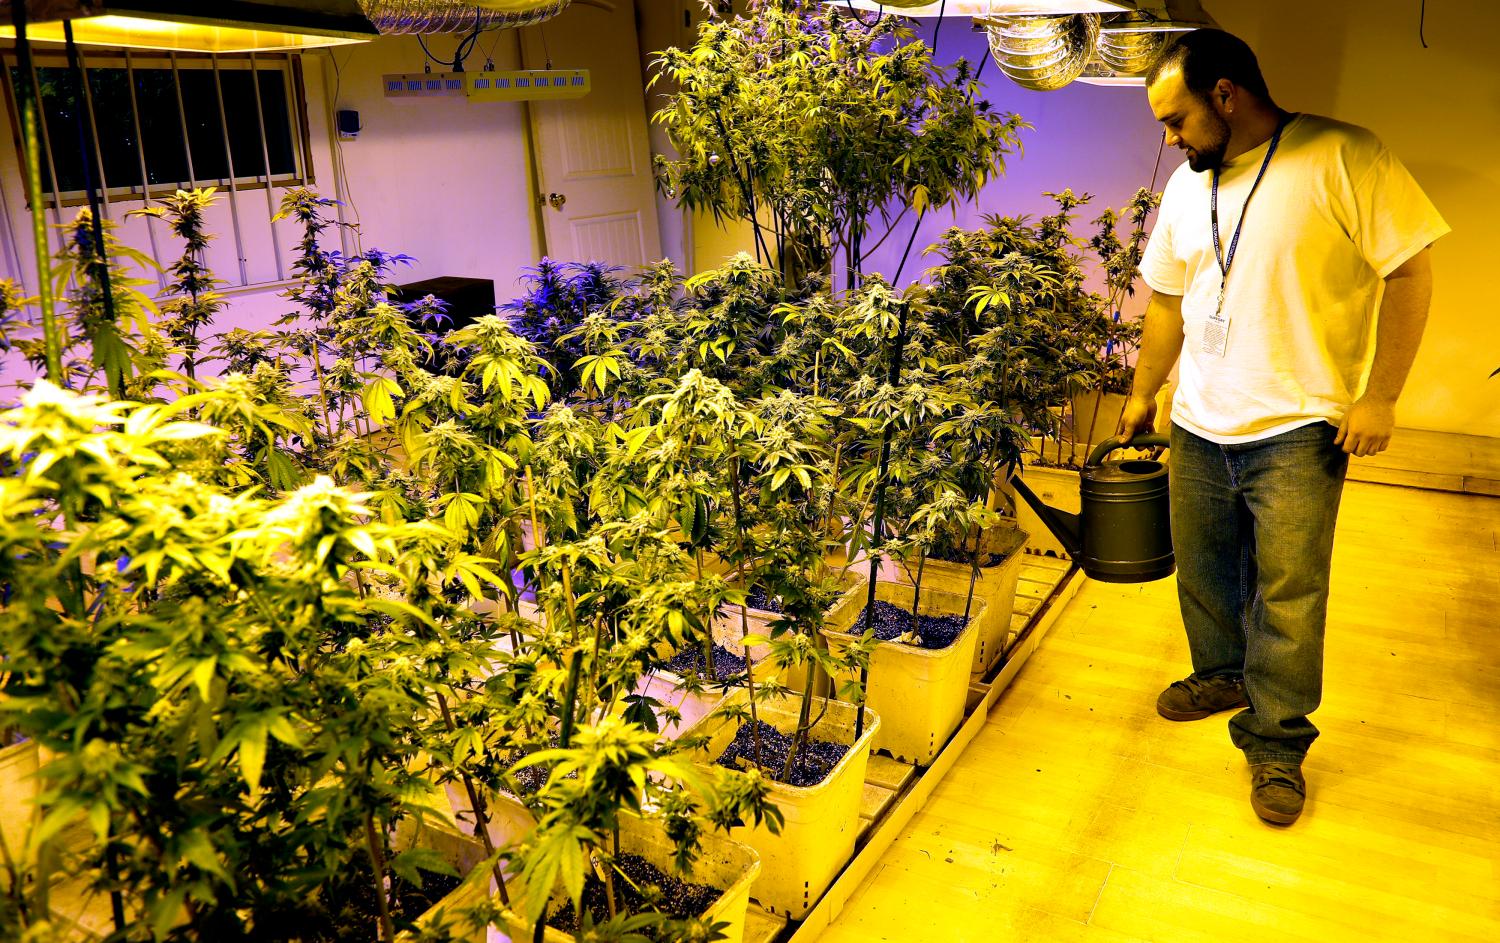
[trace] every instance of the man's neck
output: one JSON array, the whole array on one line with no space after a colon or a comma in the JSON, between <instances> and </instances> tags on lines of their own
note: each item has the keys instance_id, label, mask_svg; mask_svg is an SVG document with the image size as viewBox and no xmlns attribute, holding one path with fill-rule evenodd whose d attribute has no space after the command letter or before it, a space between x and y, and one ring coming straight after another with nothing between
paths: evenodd
<instances>
[{"instance_id":1,"label":"man's neck","mask_svg":"<svg viewBox=\"0 0 1500 943\"><path fill-rule=\"evenodd\" d=\"M1268 105L1261 107L1257 107L1247 113L1237 126L1232 126L1230 141L1225 153L1224 164L1230 164L1241 156L1269 141L1288 114L1275 106Z\"/></svg>"}]
</instances>

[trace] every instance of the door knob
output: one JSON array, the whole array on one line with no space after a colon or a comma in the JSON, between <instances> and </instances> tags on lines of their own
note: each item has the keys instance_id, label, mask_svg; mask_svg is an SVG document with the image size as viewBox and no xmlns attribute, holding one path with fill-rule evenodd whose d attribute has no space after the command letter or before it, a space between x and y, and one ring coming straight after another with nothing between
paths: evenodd
<instances>
[{"instance_id":1,"label":"door knob","mask_svg":"<svg viewBox=\"0 0 1500 943\"><path fill-rule=\"evenodd\" d=\"M556 193L551 193L544 197L539 197L538 202L542 204L548 205L557 210L561 210L565 204L567 199L564 194Z\"/></svg>"}]
</instances>

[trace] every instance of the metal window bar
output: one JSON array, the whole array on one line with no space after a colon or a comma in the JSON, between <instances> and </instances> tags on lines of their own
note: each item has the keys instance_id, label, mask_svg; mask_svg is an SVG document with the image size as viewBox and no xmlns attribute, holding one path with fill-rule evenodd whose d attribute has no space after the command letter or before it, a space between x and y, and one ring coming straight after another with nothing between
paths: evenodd
<instances>
[{"instance_id":1,"label":"metal window bar","mask_svg":"<svg viewBox=\"0 0 1500 943\"><path fill-rule=\"evenodd\" d=\"M198 185L193 164L189 132L184 101L182 93L181 79L176 52L171 52L170 57L171 69L179 116L190 189L197 189Z\"/></svg>"},{"instance_id":2,"label":"metal window bar","mask_svg":"<svg viewBox=\"0 0 1500 943\"><path fill-rule=\"evenodd\" d=\"M257 69L255 54L252 50L249 55L251 81L256 109L256 114L263 159L265 192L270 232L278 282L285 279L279 236L276 225L273 220L277 209L272 192L272 176L264 110L260 87L260 75Z\"/></svg>"},{"instance_id":3,"label":"metal window bar","mask_svg":"<svg viewBox=\"0 0 1500 943\"><path fill-rule=\"evenodd\" d=\"M45 108L40 95L41 85L33 57L31 63L32 87L37 90L38 112L37 121L52 183L51 206L55 226L59 228L59 238L61 239L60 228L63 224L58 179L51 145Z\"/></svg>"},{"instance_id":4,"label":"metal window bar","mask_svg":"<svg viewBox=\"0 0 1500 943\"><path fill-rule=\"evenodd\" d=\"M130 51L127 47L124 51L126 75L133 125L137 146L141 179L142 207L149 207L152 199L148 167L145 150L146 146L139 114L135 82L135 73ZM161 255L155 230L157 221L152 215L146 215L146 226L150 242L152 259L156 262L158 290L164 292L167 286L166 274L161 265Z\"/></svg>"},{"instance_id":5,"label":"metal window bar","mask_svg":"<svg viewBox=\"0 0 1500 943\"><path fill-rule=\"evenodd\" d=\"M103 155L93 103L87 64L82 48L74 46L80 78L82 102L89 124L95 159L95 166L99 176L98 184L103 220L111 220L107 173L104 166Z\"/></svg>"},{"instance_id":6,"label":"metal window bar","mask_svg":"<svg viewBox=\"0 0 1500 943\"><path fill-rule=\"evenodd\" d=\"M211 60L226 154L230 208L233 219L240 272L239 287L251 287L237 198L241 183L265 187L270 232L275 260L276 281L285 281L286 272L278 229L269 219L276 213L276 198L271 191L276 178L270 159L265 100L259 83L261 71L278 71L287 83L287 118L292 140L292 167L280 177L290 185L310 180L310 142L305 116L306 107L295 58L287 55L284 67L261 70L253 53L248 58L262 151L261 172L247 173L243 181L236 178L218 55L203 57ZM141 181L139 188L117 186L112 194L104 177L102 140L98 133L99 123L86 65L82 105L94 132L94 150L100 172L100 189L104 202L102 218L111 219L112 202L131 201L136 191L145 207L157 198L157 188L152 185L136 84L138 59L127 49L120 49L119 56L123 61ZM75 201L75 195L62 189L44 109L38 120L51 185L43 199L43 212L49 211L61 241L64 208ZM198 169L194 164L181 77L184 70L176 53L168 53L187 171L189 188L199 187ZM156 227L162 221L147 217L146 224L152 258L161 266L162 248ZM14 256L14 276L25 282L25 267L20 258L19 245L12 237L9 256ZM168 283L165 271L157 271L158 288L164 290ZM32 62L32 81L40 88L38 66ZM8 194L1 209L9 220ZM183 184L163 184L167 191Z\"/></svg>"},{"instance_id":7,"label":"metal window bar","mask_svg":"<svg viewBox=\"0 0 1500 943\"><path fill-rule=\"evenodd\" d=\"M236 253L240 275L240 286L249 285L247 264L241 230L238 206L238 189L223 93L218 57L216 53L211 55L211 62L226 160L229 190L229 202ZM251 77L252 83L259 81L252 72Z\"/></svg>"}]
</instances>

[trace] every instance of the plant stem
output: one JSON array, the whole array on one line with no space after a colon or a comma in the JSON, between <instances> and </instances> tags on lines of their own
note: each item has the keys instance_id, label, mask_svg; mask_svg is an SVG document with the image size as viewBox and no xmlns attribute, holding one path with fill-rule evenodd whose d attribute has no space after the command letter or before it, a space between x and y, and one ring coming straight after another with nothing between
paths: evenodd
<instances>
[{"instance_id":1,"label":"plant stem","mask_svg":"<svg viewBox=\"0 0 1500 943\"><path fill-rule=\"evenodd\" d=\"M386 943L395 943L395 932L385 886L385 864L383 850L375 827L373 815L367 812L365 819L365 834L367 849L371 859L373 872L373 883L379 911L380 939Z\"/></svg>"},{"instance_id":2,"label":"plant stem","mask_svg":"<svg viewBox=\"0 0 1500 943\"><path fill-rule=\"evenodd\" d=\"M486 805L467 771L459 771L475 817L474 833L482 842L487 858L494 858L496 850L487 827L488 817ZM497 860L491 867L501 901L508 906L510 902L508 891L502 870ZM438 692L436 700L446 727L450 733L457 730L445 697Z\"/></svg>"},{"instance_id":3,"label":"plant stem","mask_svg":"<svg viewBox=\"0 0 1500 943\"><path fill-rule=\"evenodd\" d=\"M919 560L917 572L915 576L913 590L913 605L911 629L915 631L919 628L920 608L920 591L925 569L925 565L927 558L927 552L923 549L919 554Z\"/></svg>"},{"instance_id":4,"label":"plant stem","mask_svg":"<svg viewBox=\"0 0 1500 943\"><path fill-rule=\"evenodd\" d=\"M740 496L740 480L741 466L740 457L736 455L731 466L730 485L738 554L742 563L748 559L746 554L745 529ZM742 649L746 668L747 696L752 723L752 736L756 767L761 767L762 758L758 711L755 694L754 667L749 645L745 644ZM747 606L740 606L742 640L747 639L749 635Z\"/></svg>"},{"instance_id":5,"label":"plant stem","mask_svg":"<svg viewBox=\"0 0 1500 943\"><path fill-rule=\"evenodd\" d=\"M559 736L559 747L566 750L569 746L575 721L577 692L583 657L582 649L575 648L571 654L564 694L563 714Z\"/></svg>"},{"instance_id":6,"label":"plant stem","mask_svg":"<svg viewBox=\"0 0 1500 943\"><path fill-rule=\"evenodd\" d=\"M710 681L717 681L713 653L714 642L713 635L713 628L715 613L711 612L705 623L708 627L708 632L701 644L703 654L705 662L705 672ZM701 581L703 577L703 552L701 547L695 547L695 580Z\"/></svg>"},{"instance_id":7,"label":"plant stem","mask_svg":"<svg viewBox=\"0 0 1500 943\"><path fill-rule=\"evenodd\" d=\"M869 581L864 623L865 632L872 629L880 556L878 551L883 542L885 502L891 443L891 427L888 422L883 430L876 482ZM893 342L887 382L893 387L899 382L902 357L906 340L909 305L903 305L896 337ZM868 664L860 669L860 690L862 694L868 687L869 669ZM862 711L856 715L856 739L863 734L864 715Z\"/></svg>"}]
</instances>

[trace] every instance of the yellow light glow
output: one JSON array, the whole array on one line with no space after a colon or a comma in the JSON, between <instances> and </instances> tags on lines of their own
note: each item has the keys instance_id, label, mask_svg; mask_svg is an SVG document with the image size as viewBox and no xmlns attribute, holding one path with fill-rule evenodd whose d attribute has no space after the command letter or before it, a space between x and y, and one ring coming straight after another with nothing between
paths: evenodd
<instances>
[{"instance_id":1,"label":"yellow light glow","mask_svg":"<svg viewBox=\"0 0 1500 943\"><path fill-rule=\"evenodd\" d=\"M78 44L141 49L209 53L289 51L363 42L367 39L193 23L184 23L127 16L103 15L72 20L74 39ZM27 35L32 41L64 42L63 22L47 22L28 26ZM0 38L15 39L14 26L6 24L0 27Z\"/></svg>"}]
</instances>

